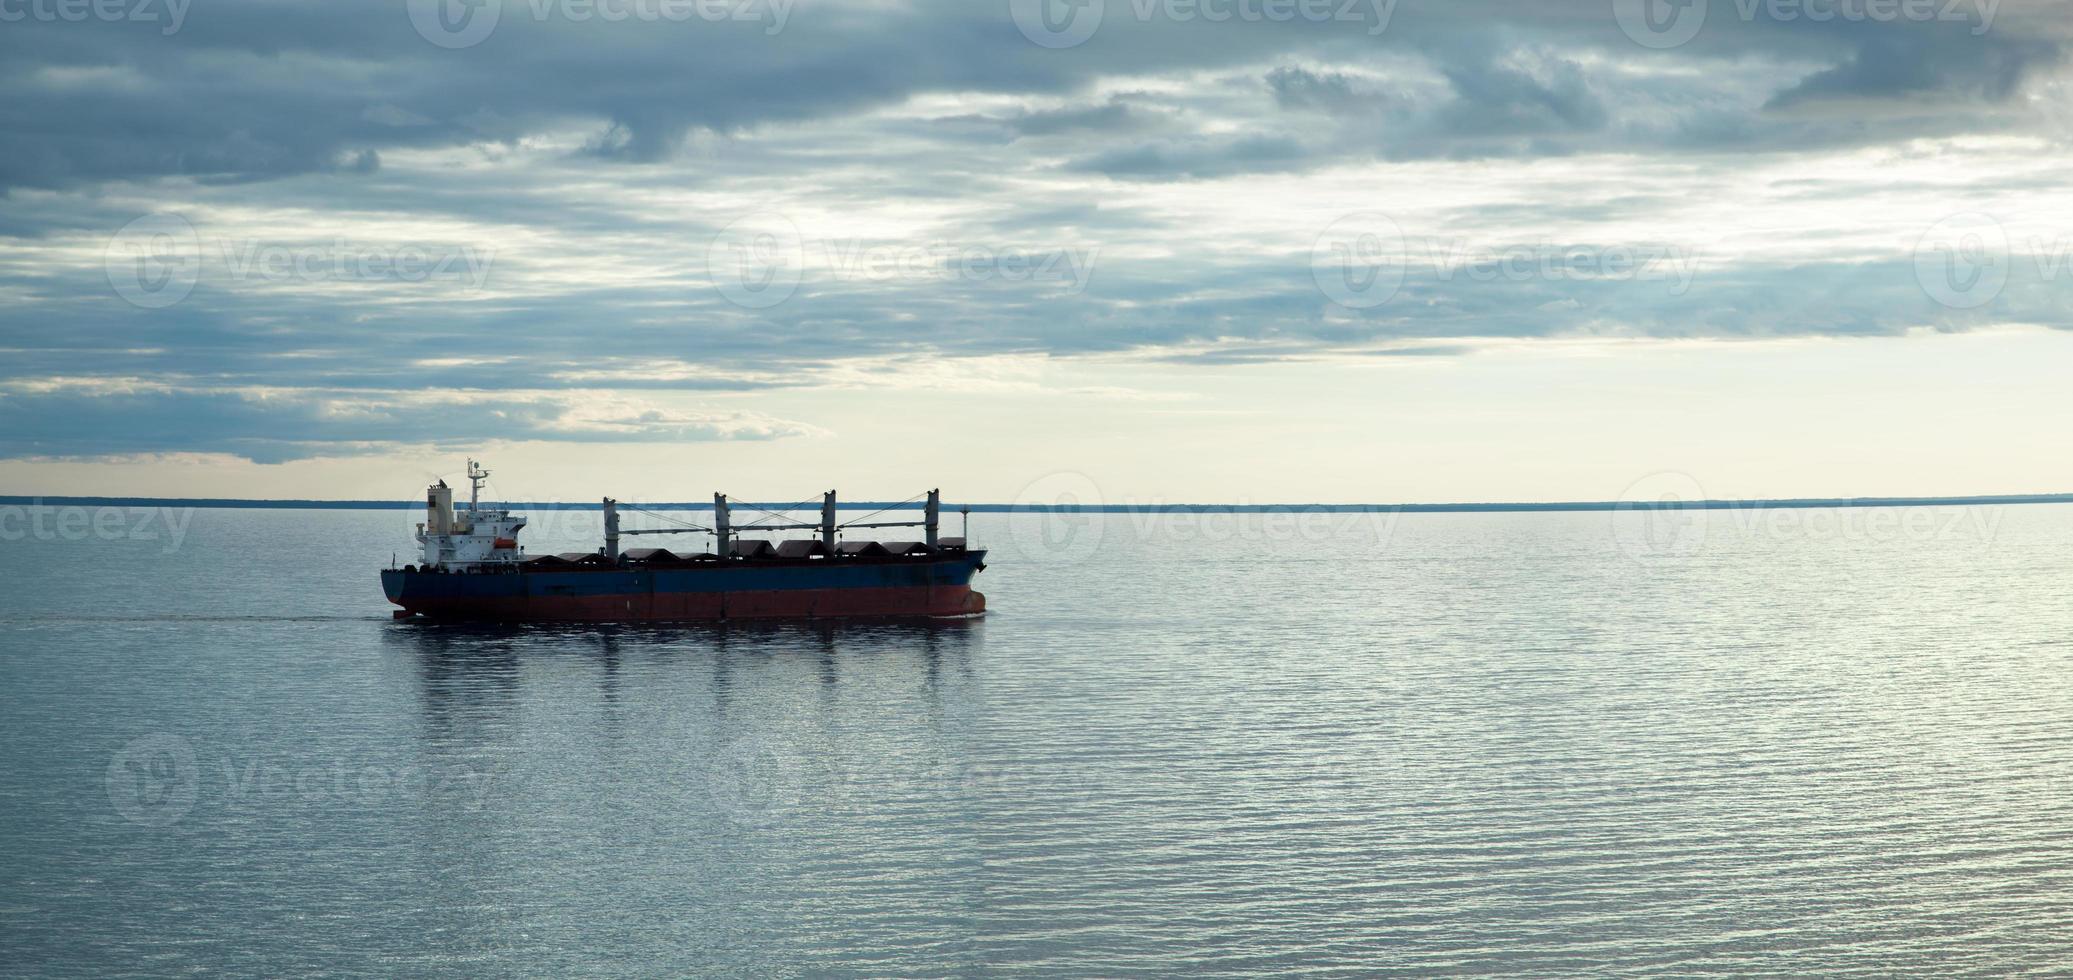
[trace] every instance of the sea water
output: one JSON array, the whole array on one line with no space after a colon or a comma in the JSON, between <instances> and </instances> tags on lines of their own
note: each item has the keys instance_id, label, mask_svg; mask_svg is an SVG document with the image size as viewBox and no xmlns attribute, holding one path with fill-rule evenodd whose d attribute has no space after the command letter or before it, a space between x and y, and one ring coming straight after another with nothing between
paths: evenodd
<instances>
[{"instance_id":1,"label":"sea water","mask_svg":"<svg viewBox=\"0 0 2073 980\"><path fill-rule=\"evenodd\" d=\"M780 975L1649 973L2000 974L2073 969L2073 506L1705 513L973 515L974 544L991 548L983 621L494 628L391 622L375 570L410 558L412 511L205 510L0 524L0 729L0 970L19 974L244 973ZM526 534L535 551L596 547L596 514L544 514Z\"/></svg>"}]
</instances>

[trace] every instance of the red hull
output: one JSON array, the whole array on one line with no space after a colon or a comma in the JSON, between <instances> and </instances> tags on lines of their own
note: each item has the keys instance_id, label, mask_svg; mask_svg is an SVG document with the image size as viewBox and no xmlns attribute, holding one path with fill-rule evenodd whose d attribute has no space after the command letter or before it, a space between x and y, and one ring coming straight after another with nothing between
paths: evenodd
<instances>
[{"instance_id":1,"label":"red hull","mask_svg":"<svg viewBox=\"0 0 2073 980\"><path fill-rule=\"evenodd\" d=\"M937 617L975 615L985 612L985 596L967 586L807 589L761 591L612 594L579 596L533 595L498 597L414 598L406 604L407 612L442 618L514 621L618 622L637 621L700 621L777 618L877 617Z\"/></svg>"}]
</instances>

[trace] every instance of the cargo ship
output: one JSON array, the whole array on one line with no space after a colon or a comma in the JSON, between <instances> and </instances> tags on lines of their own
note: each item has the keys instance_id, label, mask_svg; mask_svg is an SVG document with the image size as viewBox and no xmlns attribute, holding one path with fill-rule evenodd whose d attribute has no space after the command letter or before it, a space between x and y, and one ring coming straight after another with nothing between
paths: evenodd
<instances>
[{"instance_id":1,"label":"cargo ship","mask_svg":"<svg viewBox=\"0 0 2073 980\"><path fill-rule=\"evenodd\" d=\"M965 537L939 537L940 493L932 489L922 496L923 520L837 523L835 491L822 494L818 523L786 522L794 512L744 504L769 516L737 527L727 495L715 493L710 527L656 513L664 527L621 530L619 501L603 498L604 546L594 552L528 555L517 539L528 519L508 509L481 506L480 493L489 472L470 459L467 471L471 492L465 509L456 509L451 488L442 480L427 489L425 521L418 525L419 562L381 571L382 585L396 617L498 622L651 622L844 617L971 617L984 614L986 598L970 586L987 552L967 547ZM713 550L620 549L622 537L692 533L709 536ZM920 541L856 540L844 532L897 527L922 528ZM745 537L783 531L813 531L812 537L778 541Z\"/></svg>"}]
</instances>

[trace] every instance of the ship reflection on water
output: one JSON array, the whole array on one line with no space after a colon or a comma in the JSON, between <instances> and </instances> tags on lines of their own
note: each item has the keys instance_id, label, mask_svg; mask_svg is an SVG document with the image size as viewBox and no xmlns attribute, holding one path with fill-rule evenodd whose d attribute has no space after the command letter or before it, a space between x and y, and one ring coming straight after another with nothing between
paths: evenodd
<instances>
[{"instance_id":1,"label":"ship reflection on water","mask_svg":"<svg viewBox=\"0 0 2073 980\"><path fill-rule=\"evenodd\" d=\"M959 714L977 688L971 666L983 640L984 620L971 618L904 621L825 621L658 625L632 624L499 626L402 621L383 629L384 645L408 658L430 738L435 740L495 733L531 718L571 720L595 709L608 727L626 723L623 713L661 710L676 723L699 717L720 724L752 724L759 714L773 712L788 725L795 710L820 710L827 724L843 724L852 709L896 718L906 711ZM763 736L758 731L715 731L715 735Z\"/></svg>"},{"instance_id":2,"label":"ship reflection on water","mask_svg":"<svg viewBox=\"0 0 2073 980\"><path fill-rule=\"evenodd\" d=\"M687 938L740 937L734 973L782 972L761 956L791 944L794 917L813 919L817 892L833 886L851 906L888 879L940 891L946 899L922 901L907 914L934 916L952 931L935 942L969 942L969 926L949 914L973 901L968 871L976 847L969 818L988 792L981 757L983 621L947 621L489 627L412 622L382 624L386 681L403 694L395 717L423 767L466 790L418 800L410 834L421 865L438 868L422 925L474 948L542 955L558 940L580 945L628 927ZM578 895L573 916L547 909L549 896ZM824 933L832 922L796 928Z\"/></svg>"},{"instance_id":3,"label":"ship reflection on water","mask_svg":"<svg viewBox=\"0 0 2073 980\"><path fill-rule=\"evenodd\" d=\"M390 645L407 647L417 659L428 680L449 674L514 673L523 657L594 659L609 676L626 656L647 656L683 659L704 657L723 669L732 657L749 656L781 658L812 654L825 669L827 682L835 682L842 657L915 657L933 677L946 660L961 660L976 644L983 631L984 619L968 617L895 621L745 621L737 623L635 624L546 624L511 626L407 620L394 623L383 635Z\"/></svg>"}]
</instances>

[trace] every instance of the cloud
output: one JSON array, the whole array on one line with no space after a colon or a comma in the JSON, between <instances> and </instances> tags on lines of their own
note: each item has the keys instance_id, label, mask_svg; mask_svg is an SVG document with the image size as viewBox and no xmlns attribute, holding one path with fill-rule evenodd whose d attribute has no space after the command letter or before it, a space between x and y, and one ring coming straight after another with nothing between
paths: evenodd
<instances>
[{"instance_id":1,"label":"cloud","mask_svg":"<svg viewBox=\"0 0 2073 980\"><path fill-rule=\"evenodd\" d=\"M851 116L929 93L963 91L1051 97L1082 91L1106 78L1227 70L1290 58L1363 66L1422 60L1435 64L1453 88L1413 110L1461 133L1597 130L1607 114L1593 89L1629 68L1667 62L1618 35L1602 0L1573 0L1526 12L1499 2L1404 2L1378 39L1365 23L1136 23L1123 16L1083 49L1059 52L1033 46L1014 29L1004 4L830 2L797 11L773 34L774 18L684 22L576 20L557 3L505 3L494 33L475 46L447 51L418 36L402 10L221 0L166 37L154 25L24 20L0 34L0 79L15 96L0 108L0 187L55 187L164 176L233 180L315 173L369 174L388 151L522 142L549 130L586 128L585 153L634 165L669 159L693 133L741 134L774 124ZM1782 51L1811 69L1800 79L1780 78L1779 107L1837 93L1895 101L1928 95L1956 102L2006 103L2025 79L2061 60L2064 30L2045 5L2005 0L1993 29L1975 37L1971 23L1746 22L1722 14L1678 59L1724 73ZM1113 102L1096 108L1029 111L1010 122L1024 134L1126 128L1132 110ZM1930 133L1968 126L1962 107L1918 115L1912 126ZM1559 51L1538 74L1506 64L1508 52ZM2001 128L2006 121L1974 118L1969 129Z\"/></svg>"},{"instance_id":2,"label":"cloud","mask_svg":"<svg viewBox=\"0 0 2073 980\"><path fill-rule=\"evenodd\" d=\"M262 463L386 451L399 444L462 447L493 441L682 442L777 439L814 433L813 426L741 412L676 411L597 392L427 395L393 392L250 389L182 389L147 382L18 382L0 388L0 457L89 457L178 452L231 454Z\"/></svg>"},{"instance_id":3,"label":"cloud","mask_svg":"<svg viewBox=\"0 0 2073 980\"><path fill-rule=\"evenodd\" d=\"M1031 45L1000 4L833 2L798 8L787 22L582 22L507 0L494 35L460 51L428 44L401 10L220 0L168 37L154 25L24 21L0 33L0 316L0 457L194 451L277 459L403 443L525 438L620 441L787 438L833 424L690 406L898 382L1007 358L1142 358L1178 366L1335 356L1466 357L1477 338L1855 336L2068 319L2062 282L2046 274L2073 222L2062 210L2067 25L2051 6L2006 0L1993 24L1780 21L1716 0L1707 27L1685 47L1653 51L1623 36L1604 2L1404 2L1379 36L1364 23L1174 21L1113 0L1098 35L1065 51ZM1958 211L1987 211L2008 224L2007 287L1977 309L1932 302L1911 251L1927 227ZM1338 305L1318 283L1320 236L1344 215L1386 212L1409 244L1401 288L1372 308ZM197 281L177 305L140 309L110 287L118 230L150 213L176 214L196 228ZM228 260L252 247L302 254L460 250L487 258L480 281L321 273L275 277ZM711 253L737 220L777 229L771 267L794 279L771 306L738 305L719 289ZM1539 256L1667 245L1704 255L1695 275L1645 280L1537 266ZM1434 251L1530 260L1524 275L1435 260ZM1079 389L1015 377L972 386L976 393Z\"/></svg>"},{"instance_id":4,"label":"cloud","mask_svg":"<svg viewBox=\"0 0 2073 980\"><path fill-rule=\"evenodd\" d=\"M2027 77L2062 60L2065 51L2058 43L2042 40L1998 40L1992 43L1942 43L1935 34L1893 32L1864 37L1845 61L1807 76L1772 99L1766 108L1787 109L1831 100L1861 104L1868 99L1896 101L1926 97L1968 103L2002 103L2016 94ZM1920 112L1919 103L1909 108Z\"/></svg>"},{"instance_id":5,"label":"cloud","mask_svg":"<svg viewBox=\"0 0 2073 980\"><path fill-rule=\"evenodd\" d=\"M1135 114L1127 103L1118 98L1099 105L1023 112L1006 120L1006 124L1024 136L1045 136L1088 131L1118 131L1138 128L1144 124L1139 114Z\"/></svg>"},{"instance_id":6,"label":"cloud","mask_svg":"<svg viewBox=\"0 0 2073 980\"><path fill-rule=\"evenodd\" d=\"M1302 168L1308 164L1308 154L1297 141L1284 137L1251 136L1232 139L1193 139L1141 145L1100 154L1074 163L1072 169L1126 179L1204 178Z\"/></svg>"}]
</instances>

